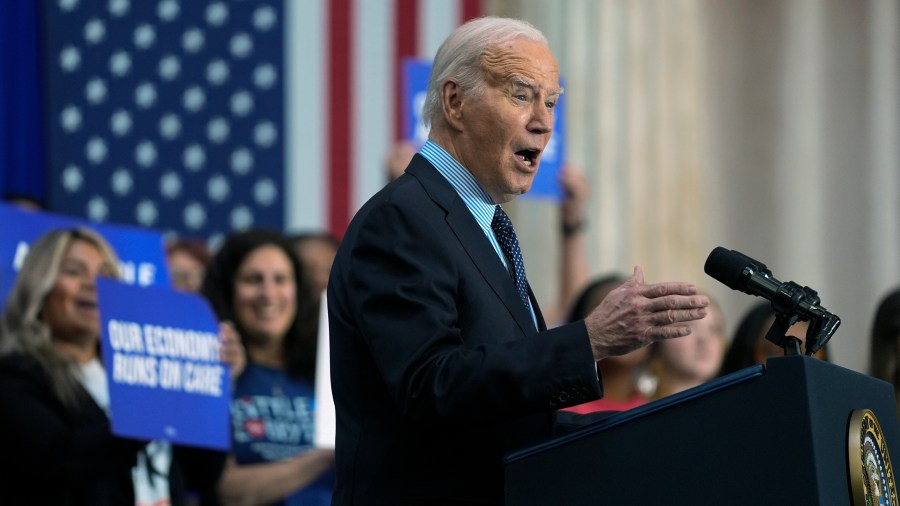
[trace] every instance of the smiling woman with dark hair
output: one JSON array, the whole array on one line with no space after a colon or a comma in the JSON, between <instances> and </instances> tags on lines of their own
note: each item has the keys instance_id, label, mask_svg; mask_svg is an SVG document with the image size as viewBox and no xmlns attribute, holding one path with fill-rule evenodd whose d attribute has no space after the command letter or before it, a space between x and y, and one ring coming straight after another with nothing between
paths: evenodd
<instances>
[{"instance_id":1,"label":"smiling woman with dark hair","mask_svg":"<svg viewBox=\"0 0 900 506\"><path fill-rule=\"evenodd\" d=\"M232 322L240 335L248 354L248 365L235 383L232 410L233 447L218 489L224 504L283 504L328 505L331 501L333 474L329 473L334 460L334 451L313 448L312 441L318 304L291 243L280 232L256 229L230 235L210 263L203 285L203 294L208 297L221 320Z\"/></svg>"}]
</instances>

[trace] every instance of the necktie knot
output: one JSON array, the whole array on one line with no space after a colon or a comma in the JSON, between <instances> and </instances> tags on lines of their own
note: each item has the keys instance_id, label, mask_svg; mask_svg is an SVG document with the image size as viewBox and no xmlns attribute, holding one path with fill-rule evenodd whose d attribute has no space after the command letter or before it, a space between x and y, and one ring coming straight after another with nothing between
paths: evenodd
<instances>
[{"instance_id":1,"label":"necktie knot","mask_svg":"<svg viewBox=\"0 0 900 506\"><path fill-rule=\"evenodd\" d=\"M527 308L530 308L524 264L519 244L511 221L508 216L498 204L495 208L495 213L491 225L500 246L510 266L511 272L511 276L516 286L520 297Z\"/></svg>"}]
</instances>

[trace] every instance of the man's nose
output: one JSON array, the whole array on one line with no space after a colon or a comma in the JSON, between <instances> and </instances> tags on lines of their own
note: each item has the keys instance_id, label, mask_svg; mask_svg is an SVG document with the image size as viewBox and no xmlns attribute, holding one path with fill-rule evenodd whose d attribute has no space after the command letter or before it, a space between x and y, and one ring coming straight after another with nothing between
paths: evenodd
<instances>
[{"instance_id":1,"label":"man's nose","mask_svg":"<svg viewBox=\"0 0 900 506\"><path fill-rule=\"evenodd\" d=\"M552 109L548 108L545 102L535 102L534 107L534 112L529 126L529 130L535 133L546 134L552 132L554 120Z\"/></svg>"}]
</instances>

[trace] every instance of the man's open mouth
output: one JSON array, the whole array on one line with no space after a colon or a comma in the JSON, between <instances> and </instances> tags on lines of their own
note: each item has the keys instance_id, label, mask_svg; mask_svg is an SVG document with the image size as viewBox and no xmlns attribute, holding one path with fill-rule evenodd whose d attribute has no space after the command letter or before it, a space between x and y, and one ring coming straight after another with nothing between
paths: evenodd
<instances>
[{"instance_id":1,"label":"man's open mouth","mask_svg":"<svg viewBox=\"0 0 900 506\"><path fill-rule=\"evenodd\" d=\"M529 149L525 149L527 150L522 150L515 153L517 157L521 159L526 166L532 166L536 160L539 154L539 150Z\"/></svg>"}]
</instances>

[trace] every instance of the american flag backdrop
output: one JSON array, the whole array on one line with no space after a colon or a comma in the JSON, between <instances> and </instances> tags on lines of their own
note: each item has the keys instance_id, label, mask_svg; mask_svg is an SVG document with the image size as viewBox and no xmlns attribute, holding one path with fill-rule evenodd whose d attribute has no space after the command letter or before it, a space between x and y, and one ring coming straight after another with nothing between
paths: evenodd
<instances>
[{"instance_id":1,"label":"american flag backdrop","mask_svg":"<svg viewBox=\"0 0 900 506\"><path fill-rule=\"evenodd\" d=\"M383 163L392 144L401 137L401 61L408 57L431 59L440 43L461 21L481 15L481 0L46 0L41 5L48 171L47 192L51 210L95 220L157 228L172 234L211 238L214 243L228 232L254 226L276 227L288 231L327 230L340 237L356 209L386 182Z\"/></svg>"}]
</instances>

